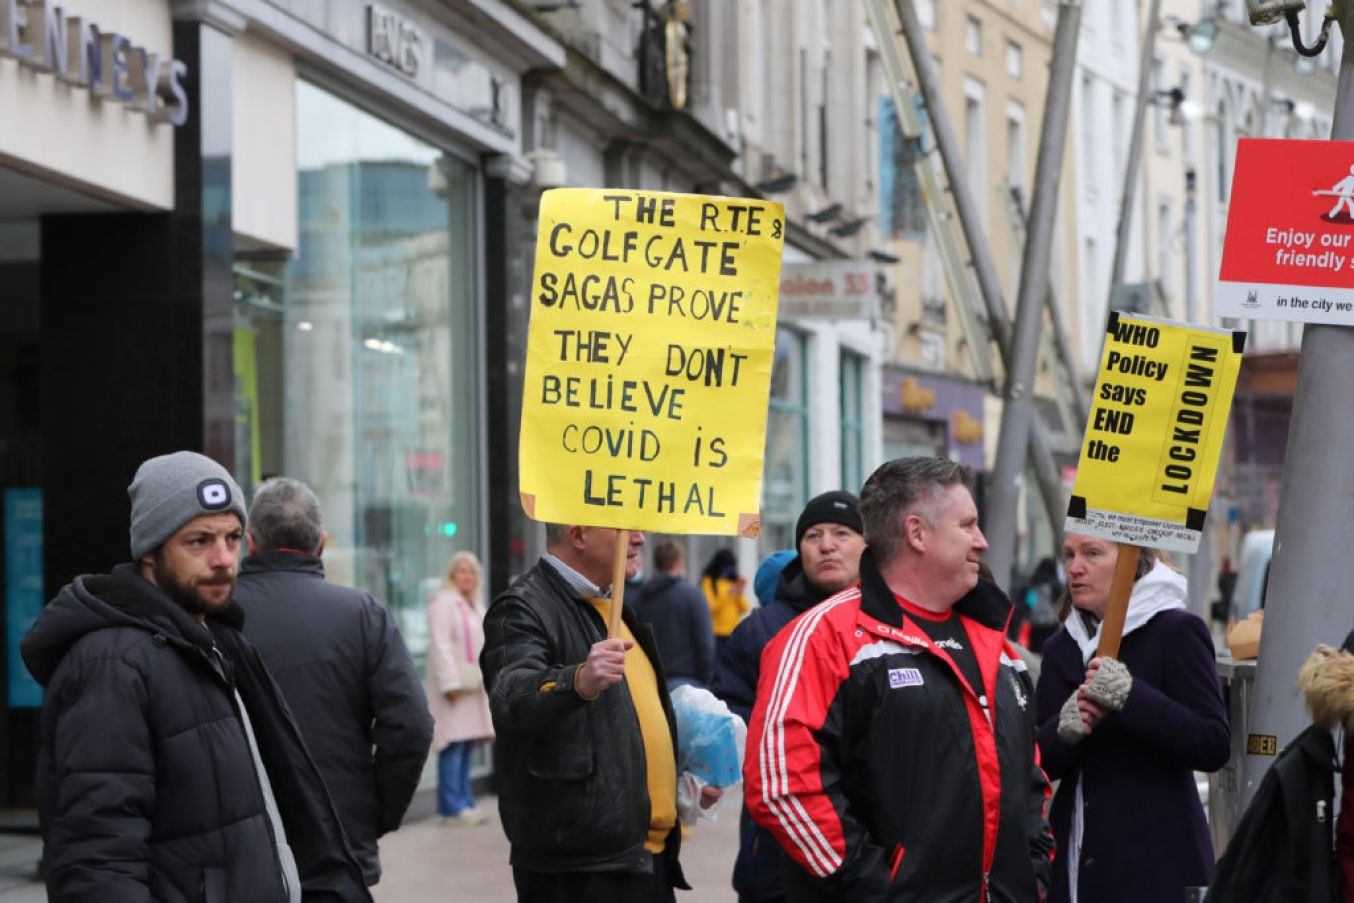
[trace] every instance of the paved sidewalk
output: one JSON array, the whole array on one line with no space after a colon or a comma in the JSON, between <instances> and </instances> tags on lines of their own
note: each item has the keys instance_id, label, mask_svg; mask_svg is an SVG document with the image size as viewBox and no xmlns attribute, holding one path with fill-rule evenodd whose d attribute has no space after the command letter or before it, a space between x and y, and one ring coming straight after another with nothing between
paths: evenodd
<instances>
[{"instance_id":1,"label":"paved sidewalk","mask_svg":"<svg viewBox=\"0 0 1354 903\"><path fill-rule=\"evenodd\" d=\"M425 903L432 900L516 903L508 857L508 846L497 817L496 801L491 797L478 802L490 817L486 823L477 827L441 826L434 817L407 824L381 843L383 878L375 890L376 903ZM692 836L682 844L682 864L694 892L677 894L678 903L737 903L729 882L738 843L737 816L742 791L740 786L731 788L714 821L701 820Z\"/></svg>"},{"instance_id":2,"label":"paved sidewalk","mask_svg":"<svg viewBox=\"0 0 1354 903\"><path fill-rule=\"evenodd\" d=\"M441 826L436 818L428 817L408 823L380 844L384 873L381 883L374 890L377 903L426 903L430 901L489 903L516 903L508 857L508 845L498 822L496 800L490 796L479 801L490 820L477 827ZM684 870L695 891L678 894L678 903L737 903L729 883L738 842L737 818L742 786L731 788L714 821L702 820L683 845L682 858ZM33 873L41 850L37 837L0 835L0 903L45 903L44 887L34 881Z\"/></svg>"},{"instance_id":3,"label":"paved sidewalk","mask_svg":"<svg viewBox=\"0 0 1354 903\"><path fill-rule=\"evenodd\" d=\"M47 899L42 885L36 882L36 867L41 855L41 843L37 836L28 834L0 834L0 903L42 903Z\"/></svg>"}]
</instances>

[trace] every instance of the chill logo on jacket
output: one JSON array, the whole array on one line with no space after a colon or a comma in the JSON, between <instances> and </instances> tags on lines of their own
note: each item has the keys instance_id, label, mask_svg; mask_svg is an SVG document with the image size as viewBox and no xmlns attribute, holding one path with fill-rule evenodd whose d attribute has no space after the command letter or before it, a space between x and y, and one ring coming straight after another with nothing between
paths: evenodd
<instances>
[{"instance_id":1,"label":"chill logo on jacket","mask_svg":"<svg viewBox=\"0 0 1354 903\"><path fill-rule=\"evenodd\" d=\"M894 668L887 671L890 689L897 689L912 686L920 686L924 683L920 668Z\"/></svg>"}]
</instances>

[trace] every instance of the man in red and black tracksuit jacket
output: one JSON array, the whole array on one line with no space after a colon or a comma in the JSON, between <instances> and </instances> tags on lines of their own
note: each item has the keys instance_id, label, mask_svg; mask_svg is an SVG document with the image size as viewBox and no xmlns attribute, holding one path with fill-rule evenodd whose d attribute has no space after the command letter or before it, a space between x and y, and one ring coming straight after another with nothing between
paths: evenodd
<instances>
[{"instance_id":1,"label":"man in red and black tracksuit jacket","mask_svg":"<svg viewBox=\"0 0 1354 903\"><path fill-rule=\"evenodd\" d=\"M744 772L748 808L757 822L770 830L789 855L787 888L789 901L1039 901L1047 885L1054 842L1044 812L1050 786L1038 763L1031 680L1020 657L1004 638L1012 606L997 586L977 578L979 556L987 548L968 487L969 469L944 459L910 458L885 463L864 485L860 510L869 548L861 560L861 582L805 613L782 630L764 653Z\"/></svg>"}]
</instances>

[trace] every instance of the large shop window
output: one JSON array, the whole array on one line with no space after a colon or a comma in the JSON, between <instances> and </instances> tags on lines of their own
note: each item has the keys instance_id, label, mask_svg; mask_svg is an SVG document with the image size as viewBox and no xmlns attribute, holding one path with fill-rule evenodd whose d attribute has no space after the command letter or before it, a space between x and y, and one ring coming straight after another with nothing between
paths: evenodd
<instances>
[{"instance_id":1,"label":"large shop window","mask_svg":"<svg viewBox=\"0 0 1354 903\"><path fill-rule=\"evenodd\" d=\"M395 610L406 641L419 659L426 646L425 599L439 582L452 552L467 548L482 556L474 294L475 174L473 168L310 84L297 83L299 248L286 262L241 251L236 268L237 473L246 485L278 473L307 481L320 497L329 538L324 559L330 579L367 590Z\"/></svg>"},{"instance_id":2,"label":"large shop window","mask_svg":"<svg viewBox=\"0 0 1354 903\"><path fill-rule=\"evenodd\" d=\"M841 487L855 494L859 494L865 478L863 456L863 384L865 369L865 359L861 355L843 350L840 355L840 427Z\"/></svg>"},{"instance_id":3,"label":"large shop window","mask_svg":"<svg viewBox=\"0 0 1354 903\"><path fill-rule=\"evenodd\" d=\"M764 470L763 548L767 550L793 548L794 523L807 500L808 476L808 419L806 341L802 334L778 327L771 381Z\"/></svg>"}]
</instances>

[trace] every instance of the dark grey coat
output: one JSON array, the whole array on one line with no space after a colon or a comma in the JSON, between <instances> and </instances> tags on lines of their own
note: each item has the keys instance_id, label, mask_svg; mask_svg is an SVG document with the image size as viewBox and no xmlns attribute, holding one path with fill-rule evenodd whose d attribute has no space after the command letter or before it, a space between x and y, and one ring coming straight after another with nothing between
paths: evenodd
<instances>
[{"instance_id":1,"label":"dark grey coat","mask_svg":"<svg viewBox=\"0 0 1354 903\"><path fill-rule=\"evenodd\" d=\"M46 691L41 720L37 784L49 898L54 903L218 903L286 901L274 834L235 696L237 690L246 707L301 877L305 900L370 900L358 864L348 850L337 815L292 718L258 656L238 632L244 614L236 606L208 619L206 630L127 564L109 574L79 577L47 605L20 646L26 666Z\"/></svg>"},{"instance_id":2,"label":"dark grey coat","mask_svg":"<svg viewBox=\"0 0 1354 903\"><path fill-rule=\"evenodd\" d=\"M368 594L326 582L320 557L272 550L246 558L234 597L247 614L244 635L254 645L283 692L336 805L349 840L369 885L380 880L377 838L399 827L416 788L431 748L433 725L420 679L390 612Z\"/></svg>"},{"instance_id":3,"label":"dark grey coat","mask_svg":"<svg viewBox=\"0 0 1354 903\"><path fill-rule=\"evenodd\" d=\"M700 588L682 577L659 573L651 577L640 590L633 604L637 620L651 624L667 681L682 679L694 681L704 688L712 682L714 658L714 637L709 603Z\"/></svg>"}]
</instances>

